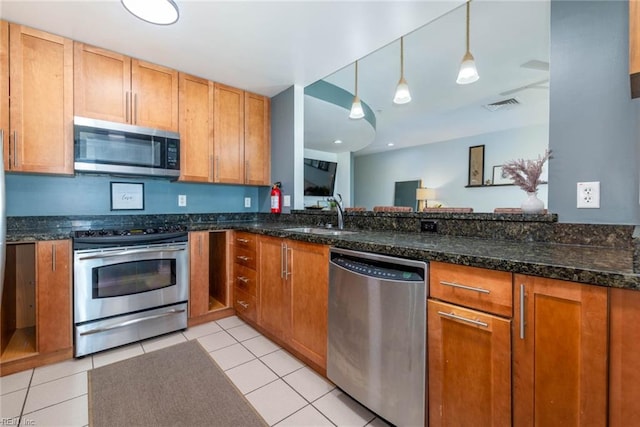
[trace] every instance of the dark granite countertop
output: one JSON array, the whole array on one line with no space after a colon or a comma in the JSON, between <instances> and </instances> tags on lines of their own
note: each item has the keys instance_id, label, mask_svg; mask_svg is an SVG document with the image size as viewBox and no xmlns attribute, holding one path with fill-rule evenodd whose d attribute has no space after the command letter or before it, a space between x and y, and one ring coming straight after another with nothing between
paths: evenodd
<instances>
[{"instance_id":1,"label":"dark granite countertop","mask_svg":"<svg viewBox=\"0 0 640 427\"><path fill-rule=\"evenodd\" d=\"M332 236L295 232L284 230L295 226L290 224L245 224L233 224L234 229L316 243L320 243L342 248L429 261L439 261L565 280L604 286L634 289L640 290L640 275L633 272L633 255L631 250L589 246L500 240L447 236L425 233L374 231L358 231L353 234Z\"/></svg>"},{"instance_id":2,"label":"dark granite countertop","mask_svg":"<svg viewBox=\"0 0 640 427\"><path fill-rule=\"evenodd\" d=\"M516 241L413 232L353 230L357 233L336 236L297 232L285 230L299 225L292 223L263 221L257 222L235 221L189 223L190 231L233 229L315 243L319 243L347 249L429 261L439 261L545 277L603 286L640 290L640 275L633 272L633 251L628 248L616 248L584 245ZM33 229L22 232L8 232L8 242L22 242L71 238L72 227Z\"/></svg>"}]
</instances>

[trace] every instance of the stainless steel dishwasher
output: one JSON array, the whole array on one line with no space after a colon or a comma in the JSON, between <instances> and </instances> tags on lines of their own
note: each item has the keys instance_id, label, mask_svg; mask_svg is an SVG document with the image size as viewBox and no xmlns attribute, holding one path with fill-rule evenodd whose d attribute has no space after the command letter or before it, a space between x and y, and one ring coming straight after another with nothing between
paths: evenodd
<instances>
[{"instance_id":1,"label":"stainless steel dishwasher","mask_svg":"<svg viewBox=\"0 0 640 427\"><path fill-rule=\"evenodd\" d=\"M397 426L425 426L426 396L426 323L427 263L349 250L332 248L330 252L330 274L329 289L327 377L341 389L378 415Z\"/></svg>"}]
</instances>

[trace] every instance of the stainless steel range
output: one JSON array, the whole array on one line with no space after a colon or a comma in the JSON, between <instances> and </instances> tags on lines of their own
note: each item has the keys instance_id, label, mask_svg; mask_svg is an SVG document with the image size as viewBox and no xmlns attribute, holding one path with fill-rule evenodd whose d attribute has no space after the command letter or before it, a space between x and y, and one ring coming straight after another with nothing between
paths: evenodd
<instances>
[{"instance_id":1,"label":"stainless steel range","mask_svg":"<svg viewBox=\"0 0 640 427\"><path fill-rule=\"evenodd\" d=\"M76 231L74 237L74 320L75 356L77 357L174 331L187 328L187 309L189 290L189 270L188 235L184 226L172 226L156 228L120 230L96 230Z\"/></svg>"}]
</instances>

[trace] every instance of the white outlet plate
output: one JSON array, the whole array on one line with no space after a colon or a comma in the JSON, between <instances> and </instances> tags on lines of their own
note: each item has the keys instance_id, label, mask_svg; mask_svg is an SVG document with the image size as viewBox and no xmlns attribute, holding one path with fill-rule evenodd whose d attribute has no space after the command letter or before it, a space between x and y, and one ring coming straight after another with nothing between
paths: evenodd
<instances>
[{"instance_id":1,"label":"white outlet plate","mask_svg":"<svg viewBox=\"0 0 640 427\"><path fill-rule=\"evenodd\" d=\"M600 208L600 182L577 182L577 208Z\"/></svg>"},{"instance_id":2,"label":"white outlet plate","mask_svg":"<svg viewBox=\"0 0 640 427\"><path fill-rule=\"evenodd\" d=\"M291 203L291 199L290 195L284 195L283 202L283 206L286 207L290 207Z\"/></svg>"},{"instance_id":3,"label":"white outlet plate","mask_svg":"<svg viewBox=\"0 0 640 427\"><path fill-rule=\"evenodd\" d=\"M250 208L251 206L251 198L249 197L245 197L244 200L244 207L246 208Z\"/></svg>"},{"instance_id":4,"label":"white outlet plate","mask_svg":"<svg viewBox=\"0 0 640 427\"><path fill-rule=\"evenodd\" d=\"M185 195L178 195L178 206L181 207L186 207L187 205L187 196Z\"/></svg>"}]
</instances>

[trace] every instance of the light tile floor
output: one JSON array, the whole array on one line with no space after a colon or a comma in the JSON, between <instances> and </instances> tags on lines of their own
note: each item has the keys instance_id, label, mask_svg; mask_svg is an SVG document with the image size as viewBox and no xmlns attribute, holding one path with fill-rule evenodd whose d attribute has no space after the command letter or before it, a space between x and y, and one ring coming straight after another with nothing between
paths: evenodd
<instances>
[{"instance_id":1,"label":"light tile floor","mask_svg":"<svg viewBox=\"0 0 640 427\"><path fill-rule=\"evenodd\" d=\"M235 316L190 328L186 331L174 333L89 356L29 370L0 378L0 425L45 426L88 426L88 401L87 372L91 369L189 340L197 339L270 426L386 426L387 424L297 359L263 336L237 317Z\"/></svg>"}]
</instances>

